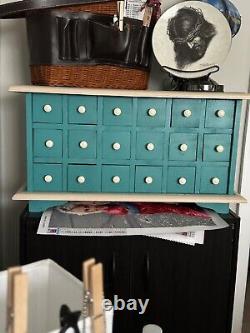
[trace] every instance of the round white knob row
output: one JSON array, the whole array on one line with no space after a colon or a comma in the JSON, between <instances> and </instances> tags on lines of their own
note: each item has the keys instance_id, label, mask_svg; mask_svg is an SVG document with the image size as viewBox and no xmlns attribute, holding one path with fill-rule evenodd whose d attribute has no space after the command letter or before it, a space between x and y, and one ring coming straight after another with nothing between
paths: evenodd
<instances>
[{"instance_id":1,"label":"round white knob row","mask_svg":"<svg viewBox=\"0 0 250 333\"><path fill-rule=\"evenodd\" d=\"M86 149L88 146L88 142L86 141L81 141L79 144L79 145L82 149Z\"/></svg>"},{"instance_id":2,"label":"round white knob row","mask_svg":"<svg viewBox=\"0 0 250 333\"><path fill-rule=\"evenodd\" d=\"M187 179L185 177L181 177L178 179L178 183L181 185L185 185L187 183Z\"/></svg>"},{"instance_id":3,"label":"round white knob row","mask_svg":"<svg viewBox=\"0 0 250 333\"><path fill-rule=\"evenodd\" d=\"M192 116L192 111L188 109L183 111L183 116L186 118L188 118Z\"/></svg>"},{"instance_id":4,"label":"round white knob row","mask_svg":"<svg viewBox=\"0 0 250 333\"><path fill-rule=\"evenodd\" d=\"M221 145L217 145L215 148L215 149L218 153L222 153L224 151L224 147Z\"/></svg>"},{"instance_id":5,"label":"round white knob row","mask_svg":"<svg viewBox=\"0 0 250 333\"><path fill-rule=\"evenodd\" d=\"M188 149L188 145L186 144L182 144L179 146L179 150L183 152L186 152Z\"/></svg>"},{"instance_id":6,"label":"round white knob row","mask_svg":"<svg viewBox=\"0 0 250 333\"><path fill-rule=\"evenodd\" d=\"M44 112L48 113L52 111L52 106L48 104L44 105L43 108Z\"/></svg>"},{"instance_id":7,"label":"round white knob row","mask_svg":"<svg viewBox=\"0 0 250 333\"><path fill-rule=\"evenodd\" d=\"M115 176L112 178L112 182L116 184L120 183L120 177L119 176Z\"/></svg>"},{"instance_id":8,"label":"round white knob row","mask_svg":"<svg viewBox=\"0 0 250 333\"><path fill-rule=\"evenodd\" d=\"M54 146L54 142L51 140L46 140L45 145L47 148L52 148Z\"/></svg>"},{"instance_id":9,"label":"round white knob row","mask_svg":"<svg viewBox=\"0 0 250 333\"><path fill-rule=\"evenodd\" d=\"M53 181L53 177L50 175L45 175L44 177L44 181L47 183L51 183Z\"/></svg>"},{"instance_id":10,"label":"round white knob row","mask_svg":"<svg viewBox=\"0 0 250 333\"><path fill-rule=\"evenodd\" d=\"M220 183L220 179L216 177L215 177L211 179L211 183L214 185L218 185Z\"/></svg>"},{"instance_id":11,"label":"round white knob row","mask_svg":"<svg viewBox=\"0 0 250 333\"><path fill-rule=\"evenodd\" d=\"M82 105L78 106L77 110L80 114L84 114L86 111L86 107Z\"/></svg>"},{"instance_id":12,"label":"round white knob row","mask_svg":"<svg viewBox=\"0 0 250 333\"><path fill-rule=\"evenodd\" d=\"M144 180L146 184L152 184L153 182L153 178L149 176L147 178L146 176Z\"/></svg>"},{"instance_id":13,"label":"round white knob row","mask_svg":"<svg viewBox=\"0 0 250 333\"><path fill-rule=\"evenodd\" d=\"M216 112L216 116L219 118L223 118L225 115L225 111L223 110L217 110Z\"/></svg>"},{"instance_id":14,"label":"round white knob row","mask_svg":"<svg viewBox=\"0 0 250 333\"><path fill-rule=\"evenodd\" d=\"M114 150L118 150L122 147L121 146L118 142L115 142L115 144L114 142L112 146Z\"/></svg>"},{"instance_id":15,"label":"round white knob row","mask_svg":"<svg viewBox=\"0 0 250 333\"><path fill-rule=\"evenodd\" d=\"M153 108L150 108L147 113L148 113L149 116L152 117L156 116L157 112L157 110Z\"/></svg>"},{"instance_id":16,"label":"round white knob row","mask_svg":"<svg viewBox=\"0 0 250 333\"><path fill-rule=\"evenodd\" d=\"M146 145L146 149L149 151L153 151L155 148L155 147L153 143L149 143Z\"/></svg>"},{"instance_id":17,"label":"round white knob row","mask_svg":"<svg viewBox=\"0 0 250 333\"><path fill-rule=\"evenodd\" d=\"M113 109L113 114L116 116L120 116L122 114L122 110L118 107L117 107Z\"/></svg>"},{"instance_id":18,"label":"round white knob row","mask_svg":"<svg viewBox=\"0 0 250 333\"><path fill-rule=\"evenodd\" d=\"M81 184L85 183L85 177L83 176L79 176L77 177L77 181L80 185Z\"/></svg>"}]
</instances>

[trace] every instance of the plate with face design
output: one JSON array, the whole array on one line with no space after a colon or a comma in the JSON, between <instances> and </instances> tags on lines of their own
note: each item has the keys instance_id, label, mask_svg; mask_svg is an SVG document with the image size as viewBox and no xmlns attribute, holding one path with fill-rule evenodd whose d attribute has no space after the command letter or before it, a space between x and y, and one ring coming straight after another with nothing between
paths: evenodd
<instances>
[{"instance_id":1,"label":"plate with face design","mask_svg":"<svg viewBox=\"0 0 250 333\"><path fill-rule=\"evenodd\" d=\"M153 51L157 60L162 67L177 76L185 78L190 78L201 77L208 74L209 70L213 71L221 65L226 58L231 48L232 36L228 22L222 13L217 9L211 5L197 1L187 1L175 5L163 13L163 14L157 22L154 28L152 40Z\"/></svg>"}]
</instances>

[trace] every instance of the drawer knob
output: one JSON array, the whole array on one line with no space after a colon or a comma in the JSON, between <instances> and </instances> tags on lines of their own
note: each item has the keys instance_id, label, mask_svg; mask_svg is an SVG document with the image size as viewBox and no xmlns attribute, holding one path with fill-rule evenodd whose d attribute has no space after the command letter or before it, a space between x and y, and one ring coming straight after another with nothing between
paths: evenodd
<instances>
[{"instance_id":1,"label":"drawer knob","mask_svg":"<svg viewBox=\"0 0 250 333\"><path fill-rule=\"evenodd\" d=\"M192 111L188 109L183 111L183 116L186 118L188 118L192 116Z\"/></svg>"},{"instance_id":2,"label":"drawer knob","mask_svg":"<svg viewBox=\"0 0 250 333\"><path fill-rule=\"evenodd\" d=\"M45 142L45 146L48 148L52 148L54 146L54 142L52 140L48 140Z\"/></svg>"},{"instance_id":3,"label":"drawer knob","mask_svg":"<svg viewBox=\"0 0 250 333\"><path fill-rule=\"evenodd\" d=\"M120 116L122 114L122 110L119 108L117 107L113 109L113 114L116 116Z\"/></svg>"},{"instance_id":4,"label":"drawer knob","mask_svg":"<svg viewBox=\"0 0 250 333\"><path fill-rule=\"evenodd\" d=\"M216 177L215 177L211 179L211 183L214 185L218 185L220 183L220 179Z\"/></svg>"},{"instance_id":5,"label":"drawer knob","mask_svg":"<svg viewBox=\"0 0 250 333\"><path fill-rule=\"evenodd\" d=\"M85 181L85 177L83 176L79 176L78 178L77 176L77 181L79 184L83 184Z\"/></svg>"},{"instance_id":6,"label":"drawer knob","mask_svg":"<svg viewBox=\"0 0 250 333\"><path fill-rule=\"evenodd\" d=\"M148 143L146 146L146 147L148 151L152 151L156 148L155 147L153 143Z\"/></svg>"},{"instance_id":7,"label":"drawer knob","mask_svg":"<svg viewBox=\"0 0 250 333\"><path fill-rule=\"evenodd\" d=\"M222 153L224 151L224 147L221 145L217 145L215 148L218 153Z\"/></svg>"},{"instance_id":8,"label":"drawer knob","mask_svg":"<svg viewBox=\"0 0 250 333\"><path fill-rule=\"evenodd\" d=\"M51 183L53 179L54 178L50 175L46 175L45 177L44 175L44 181L47 183Z\"/></svg>"},{"instance_id":9,"label":"drawer knob","mask_svg":"<svg viewBox=\"0 0 250 333\"><path fill-rule=\"evenodd\" d=\"M178 180L178 183L181 185L185 185L187 182L186 178L182 177L181 176Z\"/></svg>"},{"instance_id":10,"label":"drawer knob","mask_svg":"<svg viewBox=\"0 0 250 333\"><path fill-rule=\"evenodd\" d=\"M115 144L114 142L112 146L114 150L118 150L122 147L121 146L118 142L115 142Z\"/></svg>"},{"instance_id":11,"label":"drawer knob","mask_svg":"<svg viewBox=\"0 0 250 333\"><path fill-rule=\"evenodd\" d=\"M79 144L79 145L82 149L86 149L88 146L88 142L84 141L81 141Z\"/></svg>"},{"instance_id":12,"label":"drawer knob","mask_svg":"<svg viewBox=\"0 0 250 333\"><path fill-rule=\"evenodd\" d=\"M77 109L77 110L80 114L84 114L86 111L86 107L82 105L80 105Z\"/></svg>"},{"instance_id":13,"label":"drawer knob","mask_svg":"<svg viewBox=\"0 0 250 333\"><path fill-rule=\"evenodd\" d=\"M153 182L153 178L149 176L144 179L144 180L146 184L152 184Z\"/></svg>"},{"instance_id":14,"label":"drawer knob","mask_svg":"<svg viewBox=\"0 0 250 333\"><path fill-rule=\"evenodd\" d=\"M52 111L52 106L48 104L44 105L43 108L44 112L49 113Z\"/></svg>"},{"instance_id":15,"label":"drawer knob","mask_svg":"<svg viewBox=\"0 0 250 333\"><path fill-rule=\"evenodd\" d=\"M223 118L225 115L225 111L223 110L217 110L216 112L216 116L219 118Z\"/></svg>"},{"instance_id":16,"label":"drawer knob","mask_svg":"<svg viewBox=\"0 0 250 333\"><path fill-rule=\"evenodd\" d=\"M120 183L120 177L119 176L115 176L112 178L112 182L116 184Z\"/></svg>"},{"instance_id":17,"label":"drawer knob","mask_svg":"<svg viewBox=\"0 0 250 333\"><path fill-rule=\"evenodd\" d=\"M153 108L151 108L148 110L148 114L151 118L152 117L156 116L157 112L157 110Z\"/></svg>"},{"instance_id":18,"label":"drawer knob","mask_svg":"<svg viewBox=\"0 0 250 333\"><path fill-rule=\"evenodd\" d=\"M179 146L179 150L183 152L186 152L188 149L188 145L186 144L182 144Z\"/></svg>"}]
</instances>

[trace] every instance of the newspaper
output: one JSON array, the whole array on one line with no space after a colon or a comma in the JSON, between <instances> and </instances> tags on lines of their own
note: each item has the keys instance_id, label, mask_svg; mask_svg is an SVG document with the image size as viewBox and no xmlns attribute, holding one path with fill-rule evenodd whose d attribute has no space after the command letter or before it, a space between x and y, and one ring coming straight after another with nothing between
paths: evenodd
<instances>
[{"instance_id":1,"label":"newspaper","mask_svg":"<svg viewBox=\"0 0 250 333\"><path fill-rule=\"evenodd\" d=\"M145 9L146 0L126 0L125 3L125 7L124 16L127 17L140 20L143 20Z\"/></svg>"},{"instance_id":2,"label":"newspaper","mask_svg":"<svg viewBox=\"0 0 250 333\"><path fill-rule=\"evenodd\" d=\"M140 235L159 238L172 241L179 241L189 245L203 244L204 240L204 231L227 227L227 223L217 214L210 210L202 209L194 206L173 204L133 203L107 203L103 202L79 203L69 203L65 205L51 208L44 212L41 218L37 233L44 235L83 236L121 236Z\"/></svg>"}]
</instances>

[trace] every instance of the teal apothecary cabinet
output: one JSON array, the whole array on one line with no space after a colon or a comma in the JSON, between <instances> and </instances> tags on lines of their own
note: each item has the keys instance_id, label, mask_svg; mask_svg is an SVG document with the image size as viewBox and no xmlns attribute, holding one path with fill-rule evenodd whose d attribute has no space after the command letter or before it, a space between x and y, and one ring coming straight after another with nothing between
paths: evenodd
<instances>
[{"instance_id":1,"label":"teal apothecary cabinet","mask_svg":"<svg viewBox=\"0 0 250 333\"><path fill-rule=\"evenodd\" d=\"M239 127L242 101L247 95L220 93L197 93L107 90L21 86L10 89L13 91L24 92L26 96L27 136L27 192L99 193L178 194L200 194L233 195ZM41 201L30 201L30 211L41 210ZM228 205L217 205L218 211L228 211ZM43 207L52 206L51 202L44 202Z\"/></svg>"}]
</instances>

